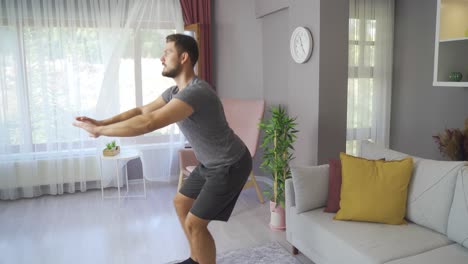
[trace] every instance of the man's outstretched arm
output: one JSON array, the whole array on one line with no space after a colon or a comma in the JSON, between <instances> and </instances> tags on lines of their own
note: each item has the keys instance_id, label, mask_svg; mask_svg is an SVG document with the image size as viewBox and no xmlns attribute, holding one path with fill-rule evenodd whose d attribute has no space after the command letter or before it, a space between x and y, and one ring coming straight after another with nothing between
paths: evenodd
<instances>
[{"instance_id":1,"label":"man's outstretched arm","mask_svg":"<svg viewBox=\"0 0 468 264\"><path fill-rule=\"evenodd\" d=\"M107 119L103 120L96 120L86 116L81 116L74 118L78 121L89 123L99 126L111 125L112 124L124 121L136 116L149 113L162 107L167 104L160 95L157 99L150 103L139 107L134 108Z\"/></svg>"},{"instance_id":2,"label":"man's outstretched arm","mask_svg":"<svg viewBox=\"0 0 468 264\"><path fill-rule=\"evenodd\" d=\"M181 120L189 116L193 113L193 108L186 103L178 99L174 99L162 107L154 111L140 115L135 116L127 120L112 124L103 126L97 126L92 124L81 122L76 122L72 124L85 130L89 133L91 137L98 137L102 135L106 136L127 137L135 136L145 134Z\"/></svg>"}]
</instances>

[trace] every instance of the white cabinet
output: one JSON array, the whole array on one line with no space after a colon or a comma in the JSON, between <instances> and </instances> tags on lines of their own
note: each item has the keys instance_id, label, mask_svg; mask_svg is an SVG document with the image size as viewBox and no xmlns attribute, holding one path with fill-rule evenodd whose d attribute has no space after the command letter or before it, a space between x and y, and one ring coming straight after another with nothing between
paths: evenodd
<instances>
[{"instance_id":1,"label":"white cabinet","mask_svg":"<svg viewBox=\"0 0 468 264\"><path fill-rule=\"evenodd\" d=\"M434 67L434 75L433 86L445 86L468 87L468 0L438 0L436 26L435 46ZM459 81L450 80L449 76L455 72L460 72L463 78Z\"/></svg>"}]
</instances>

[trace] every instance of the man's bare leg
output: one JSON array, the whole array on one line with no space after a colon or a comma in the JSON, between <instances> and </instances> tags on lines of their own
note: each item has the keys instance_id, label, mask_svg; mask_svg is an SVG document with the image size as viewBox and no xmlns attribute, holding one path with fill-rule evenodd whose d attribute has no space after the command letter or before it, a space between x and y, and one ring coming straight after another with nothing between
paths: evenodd
<instances>
[{"instance_id":1,"label":"man's bare leg","mask_svg":"<svg viewBox=\"0 0 468 264\"><path fill-rule=\"evenodd\" d=\"M187 216L193 204L194 200L194 199L188 197L178 192L174 198L174 205L181 225L183 229L189 243L190 249L190 257L195 260L196 256L194 255L194 251L191 240L191 237L185 224Z\"/></svg>"},{"instance_id":2,"label":"man's bare leg","mask_svg":"<svg viewBox=\"0 0 468 264\"><path fill-rule=\"evenodd\" d=\"M207 227L210 221L202 219L196 216L189 212L188 216L187 216L185 225L191 238L191 243L193 246L196 261L201 264L216 264L216 251L215 244L214 240L209 231Z\"/></svg>"}]
</instances>

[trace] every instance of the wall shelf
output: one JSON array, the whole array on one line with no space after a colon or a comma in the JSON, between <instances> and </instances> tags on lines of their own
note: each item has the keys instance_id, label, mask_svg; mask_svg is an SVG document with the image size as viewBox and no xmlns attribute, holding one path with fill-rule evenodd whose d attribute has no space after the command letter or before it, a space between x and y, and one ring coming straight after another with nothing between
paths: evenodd
<instances>
[{"instance_id":1,"label":"wall shelf","mask_svg":"<svg viewBox=\"0 0 468 264\"><path fill-rule=\"evenodd\" d=\"M441 43L446 42L463 41L468 41L468 37L464 37L460 38L458 38L446 39L438 41Z\"/></svg>"},{"instance_id":2,"label":"wall shelf","mask_svg":"<svg viewBox=\"0 0 468 264\"><path fill-rule=\"evenodd\" d=\"M468 82L442 82L438 81L440 82L433 82L433 86L450 87L468 87Z\"/></svg>"},{"instance_id":3,"label":"wall shelf","mask_svg":"<svg viewBox=\"0 0 468 264\"><path fill-rule=\"evenodd\" d=\"M437 7L436 32L435 40L434 63L433 86L452 87L468 87L468 38L466 35L468 31L468 1L464 0L437 0ZM449 81L449 75L453 72L460 72L462 75L462 80L459 82Z\"/></svg>"}]
</instances>

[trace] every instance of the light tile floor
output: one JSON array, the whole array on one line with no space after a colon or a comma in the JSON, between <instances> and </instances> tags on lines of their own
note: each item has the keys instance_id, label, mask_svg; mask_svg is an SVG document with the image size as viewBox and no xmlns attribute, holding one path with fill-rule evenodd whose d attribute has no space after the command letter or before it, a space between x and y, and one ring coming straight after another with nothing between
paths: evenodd
<instances>
[{"instance_id":1,"label":"light tile floor","mask_svg":"<svg viewBox=\"0 0 468 264\"><path fill-rule=\"evenodd\" d=\"M189 253L189 248L172 205L172 199L176 191L176 184L149 182L147 186L148 198L129 198L119 202L115 199L102 200L100 190L93 190L83 193L66 194L61 196L44 196L33 199L22 199L14 201L0 201L0 264L6 263L25 264L97 263L101 264L152 263L158 264L186 258ZM291 248L285 237L285 232L271 231L268 226L269 216L268 204L259 204L253 188L243 191L240 197L229 222L212 222L209 227L217 244L218 253L240 248L257 246L272 241L277 241L290 252ZM296 257L303 263L308 264L313 263L301 254Z\"/></svg>"}]
</instances>

